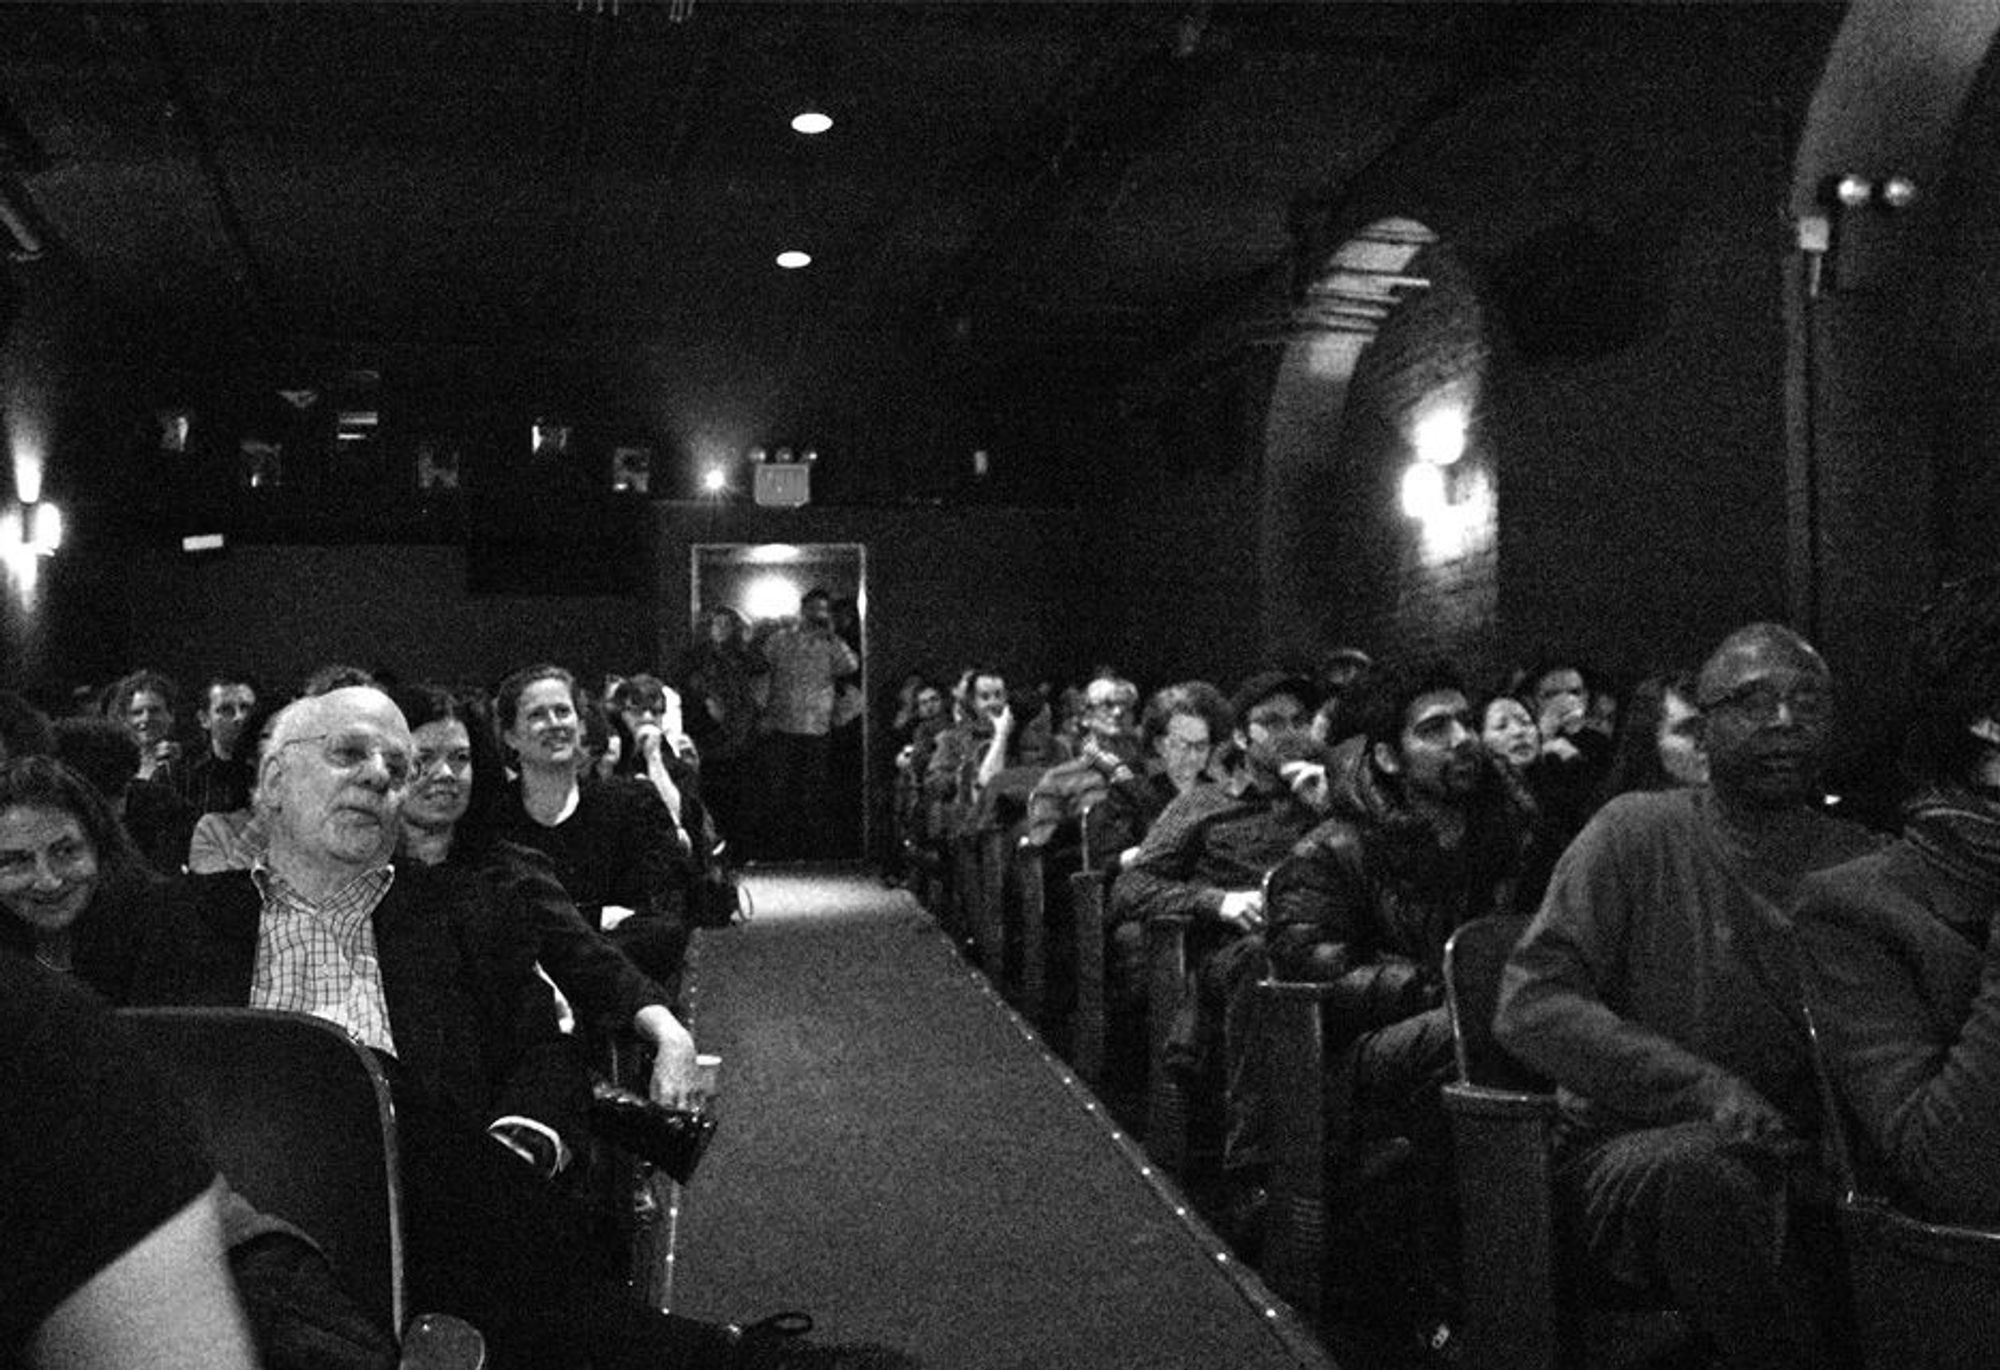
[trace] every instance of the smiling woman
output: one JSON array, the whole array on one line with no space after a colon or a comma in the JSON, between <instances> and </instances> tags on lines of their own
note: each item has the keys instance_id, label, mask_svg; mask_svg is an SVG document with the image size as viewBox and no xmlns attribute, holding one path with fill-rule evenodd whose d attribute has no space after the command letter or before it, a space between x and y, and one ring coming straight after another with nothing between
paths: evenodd
<instances>
[{"instance_id":1,"label":"smiling woman","mask_svg":"<svg viewBox=\"0 0 2000 1370\"><path fill-rule=\"evenodd\" d=\"M45 965L101 984L96 973L118 952L88 913L106 888L148 884L155 878L96 788L58 761L31 755L0 764L0 912L0 945L31 954Z\"/></svg>"}]
</instances>

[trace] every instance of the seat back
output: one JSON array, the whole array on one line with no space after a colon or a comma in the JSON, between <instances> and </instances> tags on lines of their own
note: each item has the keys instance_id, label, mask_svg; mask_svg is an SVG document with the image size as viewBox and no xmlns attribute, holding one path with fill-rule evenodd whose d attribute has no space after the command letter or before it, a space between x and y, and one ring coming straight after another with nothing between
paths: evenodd
<instances>
[{"instance_id":1,"label":"seat back","mask_svg":"<svg viewBox=\"0 0 2000 1370\"><path fill-rule=\"evenodd\" d=\"M1546 1092L1550 1087L1547 1081L1512 1057L1497 1043L1492 1026L1504 964L1527 924L1525 916L1491 915L1470 920L1453 933L1445 947L1443 970L1459 1077L1464 1083L1510 1090Z\"/></svg>"},{"instance_id":2,"label":"seat back","mask_svg":"<svg viewBox=\"0 0 2000 1370\"><path fill-rule=\"evenodd\" d=\"M333 1024L305 1014L245 1008L147 1008L122 1010L164 1077L185 1098L221 1174L254 1207L292 1223L313 1237L363 1309L398 1331L404 1327L401 1206L394 1116L387 1081L372 1054Z\"/></svg>"},{"instance_id":3,"label":"seat back","mask_svg":"<svg viewBox=\"0 0 2000 1370\"><path fill-rule=\"evenodd\" d=\"M1805 1023L1819 1089L1825 1140L1841 1186L1840 1223L1865 1370L1952 1370L1992 1364L2000 1341L2000 1231L1925 1222L1895 1208L1860 1166L1847 1112L1834 1082L1821 1026L1810 1002L1805 1007Z\"/></svg>"}]
</instances>

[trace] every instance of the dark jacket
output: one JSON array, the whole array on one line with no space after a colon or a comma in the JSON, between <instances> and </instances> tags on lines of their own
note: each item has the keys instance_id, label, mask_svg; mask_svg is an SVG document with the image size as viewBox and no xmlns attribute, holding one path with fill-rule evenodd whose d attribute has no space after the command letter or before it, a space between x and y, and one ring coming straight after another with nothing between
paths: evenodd
<instances>
[{"instance_id":1,"label":"dark jacket","mask_svg":"<svg viewBox=\"0 0 2000 1370\"><path fill-rule=\"evenodd\" d=\"M1993 894L1956 875L1906 841L1806 880L1794 923L1808 955L1811 988L1836 1089L1864 1135L1861 1158L1865 1169L1881 1168L1893 1196L1929 1217L1956 1222L2000 1224L2000 947L1988 932L1996 905Z\"/></svg>"},{"instance_id":2,"label":"dark jacket","mask_svg":"<svg viewBox=\"0 0 2000 1370\"><path fill-rule=\"evenodd\" d=\"M558 1029L552 996L533 970L535 945L527 917L517 903L491 897L491 888L470 871L403 862L372 918L390 1027L396 1046L399 1082L413 1083L464 1123L480 1129L502 1115L528 1116L556 1129L574 1150L584 1145L588 1081L575 1047ZM249 1001L263 897L248 871L185 877L167 888L151 909L106 910L110 915L143 921L132 941L141 948L122 985L99 987L121 1004L241 1006Z\"/></svg>"},{"instance_id":3,"label":"dark jacket","mask_svg":"<svg viewBox=\"0 0 2000 1370\"><path fill-rule=\"evenodd\" d=\"M1281 978L1331 982L1339 987L1333 1011L1356 1032L1382 1026L1441 1004L1443 946L1455 928L1480 915L1514 911L1515 884L1530 848L1534 805L1512 772L1491 760L1467 813L1467 830L1457 851L1441 851L1433 830L1374 769L1363 746L1338 748L1330 778L1333 815L1299 842L1271 891L1268 940L1275 971Z\"/></svg>"}]
</instances>

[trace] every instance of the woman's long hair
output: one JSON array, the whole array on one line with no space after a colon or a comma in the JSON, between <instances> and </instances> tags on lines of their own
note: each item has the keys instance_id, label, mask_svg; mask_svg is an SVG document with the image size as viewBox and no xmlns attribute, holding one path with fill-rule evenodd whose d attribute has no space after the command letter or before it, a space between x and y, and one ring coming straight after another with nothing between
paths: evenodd
<instances>
[{"instance_id":1,"label":"woman's long hair","mask_svg":"<svg viewBox=\"0 0 2000 1370\"><path fill-rule=\"evenodd\" d=\"M107 884L150 884L162 879L143 856L102 793L74 769L50 756L28 755L0 762L0 810L15 806L46 809L72 816L96 852L100 888Z\"/></svg>"}]
</instances>

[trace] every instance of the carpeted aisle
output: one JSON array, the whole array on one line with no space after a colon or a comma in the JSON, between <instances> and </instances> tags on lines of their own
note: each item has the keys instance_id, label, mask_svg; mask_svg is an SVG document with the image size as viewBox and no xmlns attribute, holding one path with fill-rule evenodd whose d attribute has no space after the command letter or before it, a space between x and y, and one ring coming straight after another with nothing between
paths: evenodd
<instances>
[{"instance_id":1,"label":"carpeted aisle","mask_svg":"<svg viewBox=\"0 0 2000 1370\"><path fill-rule=\"evenodd\" d=\"M953 950L911 898L860 875L754 874L757 917L746 926L699 934L691 988L700 1049L721 1054L721 1129L682 1206L673 1304L676 1312L725 1320L802 1307L817 1318L820 1338L880 1340L912 1353L930 1370L1073 1367L1095 1370L1251 1370L1331 1364L1285 1309L1218 1255L1212 1237L1183 1219L1072 1085Z\"/></svg>"}]
</instances>

